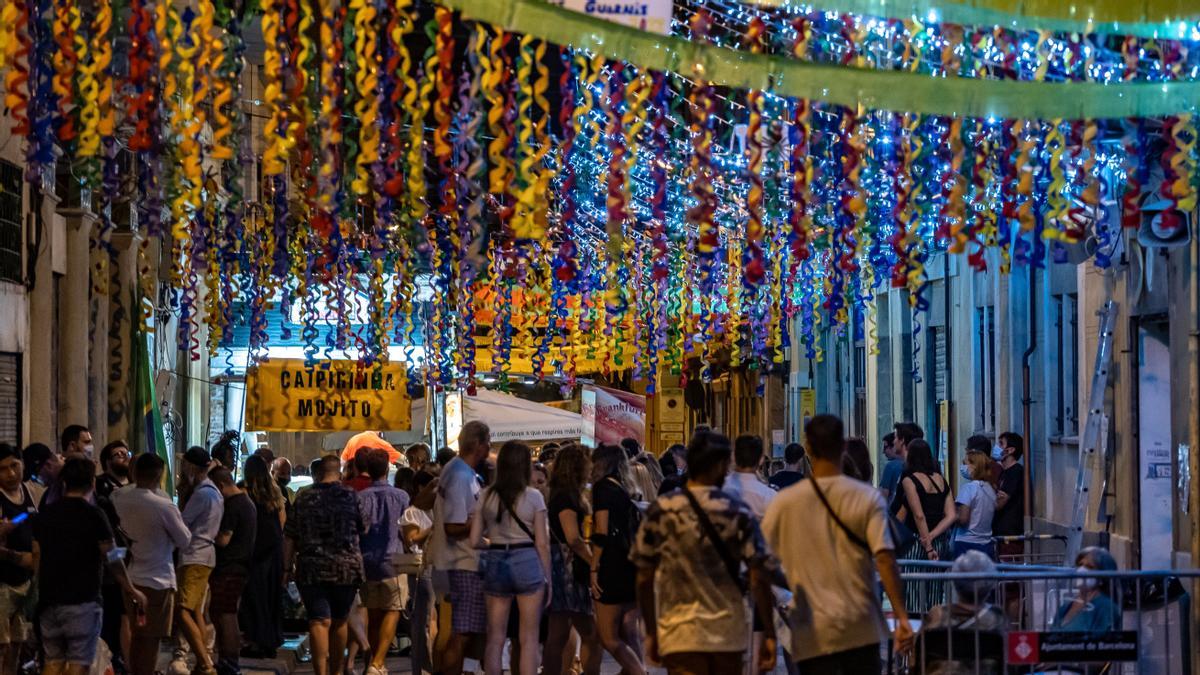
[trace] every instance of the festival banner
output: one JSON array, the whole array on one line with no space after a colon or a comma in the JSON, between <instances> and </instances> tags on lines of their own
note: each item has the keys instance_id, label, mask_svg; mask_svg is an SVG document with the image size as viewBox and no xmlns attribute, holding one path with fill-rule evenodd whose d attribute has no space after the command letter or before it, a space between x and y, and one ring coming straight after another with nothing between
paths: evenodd
<instances>
[{"instance_id":1,"label":"festival banner","mask_svg":"<svg viewBox=\"0 0 1200 675\"><path fill-rule=\"evenodd\" d=\"M644 31L666 35L670 35L673 10L673 0L551 0L552 3L577 12L629 26Z\"/></svg>"},{"instance_id":2,"label":"festival banner","mask_svg":"<svg viewBox=\"0 0 1200 675\"><path fill-rule=\"evenodd\" d=\"M393 363L365 367L353 361L320 361L308 366L303 359L269 359L246 371L246 411L247 429L259 431L399 431L411 428L411 402L407 393L406 371L403 364Z\"/></svg>"},{"instance_id":3,"label":"festival banner","mask_svg":"<svg viewBox=\"0 0 1200 675\"><path fill-rule=\"evenodd\" d=\"M634 438L641 446L645 446L645 432L646 398L639 394L593 385L585 385L581 391L583 423L582 444L594 447L603 444L618 444L625 438Z\"/></svg>"}]
</instances>

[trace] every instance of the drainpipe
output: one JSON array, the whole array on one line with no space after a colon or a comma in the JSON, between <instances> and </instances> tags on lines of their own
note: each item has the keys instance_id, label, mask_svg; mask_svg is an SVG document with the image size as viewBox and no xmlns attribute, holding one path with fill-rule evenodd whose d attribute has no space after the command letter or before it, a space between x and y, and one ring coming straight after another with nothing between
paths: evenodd
<instances>
[{"instance_id":1,"label":"drainpipe","mask_svg":"<svg viewBox=\"0 0 1200 675\"><path fill-rule=\"evenodd\" d=\"M1031 261L1028 266L1029 277L1028 282L1029 287L1028 298L1029 309L1028 320L1028 345L1022 356L1022 395L1023 429L1025 448L1024 477L1024 511L1028 523L1032 522L1031 504L1030 467L1032 459L1032 404L1031 357L1036 348L1037 340L1036 299L1036 267ZM1027 531L1032 528L1027 526Z\"/></svg>"},{"instance_id":2,"label":"drainpipe","mask_svg":"<svg viewBox=\"0 0 1200 675\"><path fill-rule=\"evenodd\" d=\"M1196 521L1200 512L1200 412L1195 401L1200 400L1200 242L1193 236L1190 249L1190 273L1191 277L1190 308L1192 327L1189 337L1189 396L1191 403L1189 415L1188 435L1190 450L1188 458L1190 479L1189 492L1183 499L1190 499L1190 516L1192 520L1190 553L1192 566L1196 566L1200 558L1200 527ZM1200 649L1192 648L1191 672L1200 672ZM1200 603L1192 602L1192 626L1200 625ZM1195 583L1193 590L1193 598L1200 590L1200 583Z\"/></svg>"},{"instance_id":3,"label":"drainpipe","mask_svg":"<svg viewBox=\"0 0 1200 675\"><path fill-rule=\"evenodd\" d=\"M943 328L945 347L944 359L946 364L945 381L945 401L953 401L953 374L954 370L952 357L951 310L951 290L950 267L949 263L950 255L948 251L944 254L944 324ZM945 431L948 443L952 443L954 439L948 427ZM952 413L947 420L948 425L952 424ZM948 446L947 450L948 456L952 449Z\"/></svg>"}]
</instances>

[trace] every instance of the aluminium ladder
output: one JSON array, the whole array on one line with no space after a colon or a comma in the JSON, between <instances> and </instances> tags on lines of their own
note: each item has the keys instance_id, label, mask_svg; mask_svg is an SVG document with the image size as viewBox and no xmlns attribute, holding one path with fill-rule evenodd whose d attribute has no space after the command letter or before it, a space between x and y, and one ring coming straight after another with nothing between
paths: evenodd
<instances>
[{"instance_id":1,"label":"aluminium ladder","mask_svg":"<svg viewBox=\"0 0 1200 675\"><path fill-rule=\"evenodd\" d=\"M1091 489L1094 475L1098 472L1104 477L1098 514L1104 514L1107 510L1103 500L1107 482L1109 420L1105 404L1106 395L1113 358L1113 331L1116 318L1116 303L1109 298L1098 311L1100 332L1089 398L1084 432L1079 445L1078 467L1070 528L1067 534L1065 565L1072 565L1074 560L1082 545L1082 539L1091 503Z\"/></svg>"}]
</instances>

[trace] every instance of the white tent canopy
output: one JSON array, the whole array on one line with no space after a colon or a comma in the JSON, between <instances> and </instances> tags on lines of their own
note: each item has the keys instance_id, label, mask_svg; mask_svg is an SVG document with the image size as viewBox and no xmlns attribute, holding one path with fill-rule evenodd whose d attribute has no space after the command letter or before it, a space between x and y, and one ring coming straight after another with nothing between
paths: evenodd
<instances>
[{"instance_id":1,"label":"white tent canopy","mask_svg":"<svg viewBox=\"0 0 1200 675\"><path fill-rule=\"evenodd\" d=\"M475 397L463 395L463 422L482 421L489 426L492 441L526 440L578 439L582 431L582 418L580 414L531 401L493 390L479 389ZM425 422L427 418L426 398L412 402L411 417L415 429L408 431L384 431L382 436L393 445L405 445L425 440ZM327 450L340 450L353 432L335 432L326 435L322 446Z\"/></svg>"},{"instance_id":2,"label":"white tent canopy","mask_svg":"<svg viewBox=\"0 0 1200 675\"><path fill-rule=\"evenodd\" d=\"M497 391L480 389L474 397L463 395L464 422L480 420L489 426L492 441L527 440L578 439L582 431L582 418L580 414L531 401ZM416 413L416 404L414 404L414 420Z\"/></svg>"}]
</instances>

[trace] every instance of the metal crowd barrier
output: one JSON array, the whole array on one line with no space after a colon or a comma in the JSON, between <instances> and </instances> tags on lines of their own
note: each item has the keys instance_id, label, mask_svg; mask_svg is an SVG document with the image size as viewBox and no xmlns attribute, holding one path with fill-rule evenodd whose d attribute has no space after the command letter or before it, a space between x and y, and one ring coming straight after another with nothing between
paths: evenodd
<instances>
[{"instance_id":1,"label":"metal crowd barrier","mask_svg":"<svg viewBox=\"0 0 1200 675\"><path fill-rule=\"evenodd\" d=\"M1200 570L1086 571L1050 566L1000 564L995 574L951 573L949 562L902 560L901 565L929 570L901 574L906 584L936 584L947 589L945 604L911 620L917 635L914 652L903 659L887 648L887 673L930 675L994 675L1024 673L1099 675L1190 675L1192 654L1200 645L1191 644L1190 599L1200 582Z\"/></svg>"},{"instance_id":2,"label":"metal crowd barrier","mask_svg":"<svg viewBox=\"0 0 1200 675\"><path fill-rule=\"evenodd\" d=\"M1068 564L1065 559L1067 540L1066 535L1046 534L1025 534L1023 535L993 537L998 553L998 561L1002 563L1021 565L1047 565L1060 566Z\"/></svg>"}]
</instances>

